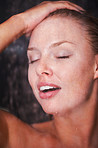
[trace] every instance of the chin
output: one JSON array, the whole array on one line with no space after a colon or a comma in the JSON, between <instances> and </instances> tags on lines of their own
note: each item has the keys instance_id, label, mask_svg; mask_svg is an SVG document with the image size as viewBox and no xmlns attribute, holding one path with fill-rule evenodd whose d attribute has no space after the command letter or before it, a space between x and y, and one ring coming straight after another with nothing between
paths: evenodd
<instances>
[{"instance_id":1,"label":"chin","mask_svg":"<svg viewBox=\"0 0 98 148\"><path fill-rule=\"evenodd\" d=\"M71 106L69 107L70 106L66 106L66 105L61 107L61 105L57 106L56 104L55 107L52 103L52 105L46 104L48 105L43 104L45 105L42 105L42 107L45 113L46 112L48 114L54 115L55 117L55 115L59 116L63 116L67 115L71 113L79 107L80 107L80 104Z\"/></svg>"},{"instance_id":2,"label":"chin","mask_svg":"<svg viewBox=\"0 0 98 148\"><path fill-rule=\"evenodd\" d=\"M66 110L53 105L51 105L47 104L49 105L42 105L42 109L43 109L45 113L53 115L64 115L66 111Z\"/></svg>"},{"instance_id":3,"label":"chin","mask_svg":"<svg viewBox=\"0 0 98 148\"><path fill-rule=\"evenodd\" d=\"M45 113L53 115L57 113L58 112L57 108L49 105L43 105L42 108L43 109Z\"/></svg>"}]
</instances>

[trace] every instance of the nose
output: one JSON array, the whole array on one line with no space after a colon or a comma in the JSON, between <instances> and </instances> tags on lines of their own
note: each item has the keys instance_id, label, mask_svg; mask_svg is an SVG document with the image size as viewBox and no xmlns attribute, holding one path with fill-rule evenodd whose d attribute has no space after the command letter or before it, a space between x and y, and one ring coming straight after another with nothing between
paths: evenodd
<instances>
[{"instance_id":1,"label":"nose","mask_svg":"<svg viewBox=\"0 0 98 148\"><path fill-rule=\"evenodd\" d=\"M37 75L42 76L40 75L52 76L53 75L53 71L51 67L51 66L47 60L43 61L40 61L36 67L36 71Z\"/></svg>"}]
</instances>

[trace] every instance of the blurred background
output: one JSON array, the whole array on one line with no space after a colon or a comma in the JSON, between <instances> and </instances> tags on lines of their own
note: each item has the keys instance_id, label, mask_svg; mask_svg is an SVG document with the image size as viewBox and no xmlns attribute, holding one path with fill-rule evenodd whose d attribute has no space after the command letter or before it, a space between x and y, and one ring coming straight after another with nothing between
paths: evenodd
<instances>
[{"instance_id":1,"label":"blurred background","mask_svg":"<svg viewBox=\"0 0 98 148\"><path fill-rule=\"evenodd\" d=\"M22 36L22 37L15 41L8 47L6 49L3 53L0 54L0 107L2 107L8 110L13 114L25 122L29 124L37 122L41 122L45 121L50 120L50 116L43 112L42 108L41 107L36 100L30 87L28 81L28 77L27 73L28 69L28 62L27 58L26 51L28 45L29 39L24 36ZM4 22L7 19L13 15L24 11L38 4L44 0L0 0L0 23ZM92 14L93 16L98 17L98 0L69 0L81 6ZM33 73L32 76L33 78Z\"/></svg>"}]
</instances>

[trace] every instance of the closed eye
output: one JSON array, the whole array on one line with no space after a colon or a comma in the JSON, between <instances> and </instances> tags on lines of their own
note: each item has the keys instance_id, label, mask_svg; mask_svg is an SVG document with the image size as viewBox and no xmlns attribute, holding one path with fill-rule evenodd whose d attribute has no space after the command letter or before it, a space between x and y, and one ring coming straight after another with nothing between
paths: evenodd
<instances>
[{"instance_id":1,"label":"closed eye","mask_svg":"<svg viewBox=\"0 0 98 148\"><path fill-rule=\"evenodd\" d=\"M28 64L32 64L37 61L39 60L37 58L36 60L28 61Z\"/></svg>"},{"instance_id":2,"label":"closed eye","mask_svg":"<svg viewBox=\"0 0 98 148\"><path fill-rule=\"evenodd\" d=\"M69 58L69 56L60 56L56 58L62 59Z\"/></svg>"}]
</instances>

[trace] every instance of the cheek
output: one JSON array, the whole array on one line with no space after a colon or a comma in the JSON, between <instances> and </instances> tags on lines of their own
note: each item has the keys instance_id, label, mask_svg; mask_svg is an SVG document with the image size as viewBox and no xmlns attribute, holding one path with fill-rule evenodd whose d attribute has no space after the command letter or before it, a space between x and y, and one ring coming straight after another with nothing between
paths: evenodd
<instances>
[{"instance_id":1,"label":"cheek","mask_svg":"<svg viewBox=\"0 0 98 148\"><path fill-rule=\"evenodd\" d=\"M38 92L36 84L37 84L37 77L34 69L30 67L29 66L28 73L28 80L31 87L34 95L35 95L36 98L38 98Z\"/></svg>"},{"instance_id":2,"label":"cheek","mask_svg":"<svg viewBox=\"0 0 98 148\"><path fill-rule=\"evenodd\" d=\"M63 102L64 107L65 109L65 106L69 108L69 109L76 106L84 101L88 99L89 93L90 91L91 93L91 90L93 82L93 66L88 65L88 64L81 61L79 62L80 61L72 63L71 63L66 65L62 67L60 67L59 72L59 78L61 82L62 86L62 92L61 94L63 97L61 101L60 103L59 101L59 104Z\"/></svg>"},{"instance_id":3,"label":"cheek","mask_svg":"<svg viewBox=\"0 0 98 148\"><path fill-rule=\"evenodd\" d=\"M31 80L32 82L31 76L31 72L29 67L28 70L28 79L30 86L31 84Z\"/></svg>"},{"instance_id":4,"label":"cheek","mask_svg":"<svg viewBox=\"0 0 98 148\"><path fill-rule=\"evenodd\" d=\"M61 65L63 66L58 66L60 67L59 70L59 75L58 75L61 80L62 81L69 87L67 88L73 87L73 89L76 89L76 86L78 90L80 88L83 89L81 88L85 89L87 86L87 84L88 86L91 80L92 82L93 76L93 64L87 62L80 59L79 60L77 59L74 61L70 62L66 64Z\"/></svg>"},{"instance_id":5,"label":"cheek","mask_svg":"<svg viewBox=\"0 0 98 148\"><path fill-rule=\"evenodd\" d=\"M34 87L35 81L35 75L33 70L29 65L28 72L28 79L29 83L33 90Z\"/></svg>"}]
</instances>

